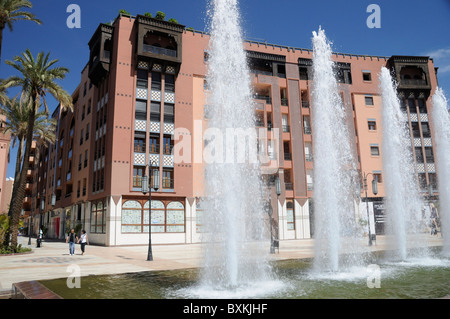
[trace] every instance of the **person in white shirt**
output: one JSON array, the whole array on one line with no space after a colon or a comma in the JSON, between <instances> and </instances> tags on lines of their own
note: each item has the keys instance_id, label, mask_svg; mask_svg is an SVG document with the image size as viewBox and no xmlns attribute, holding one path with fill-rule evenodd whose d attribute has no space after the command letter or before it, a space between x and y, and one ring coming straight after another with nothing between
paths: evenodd
<instances>
[{"instance_id":1,"label":"person in white shirt","mask_svg":"<svg viewBox=\"0 0 450 319\"><path fill-rule=\"evenodd\" d=\"M82 254L80 255L84 255L85 249L85 245L88 244L89 244L88 239L88 238L87 234L85 230L82 230L82 233L79 240L78 241L79 244L81 240L81 248Z\"/></svg>"}]
</instances>

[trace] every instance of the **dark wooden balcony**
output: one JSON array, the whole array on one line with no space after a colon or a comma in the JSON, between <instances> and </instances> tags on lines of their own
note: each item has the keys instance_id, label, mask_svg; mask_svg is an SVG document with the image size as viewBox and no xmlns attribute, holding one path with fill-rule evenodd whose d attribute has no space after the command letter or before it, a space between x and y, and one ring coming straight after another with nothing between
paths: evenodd
<instances>
[{"instance_id":1,"label":"dark wooden balcony","mask_svg":"<svg viewBox=\"0 0 450 319\"><path fill-rule=\"evenodd\" d=\"M110 69L111 58L113 46L112 43L112 36L114 31L114 27L104 24L100 24L93 36L89 42L90 51L89 68L88 76L93 84L97 86L102 79L107 75Z\"/></svg>"}]
</instances>

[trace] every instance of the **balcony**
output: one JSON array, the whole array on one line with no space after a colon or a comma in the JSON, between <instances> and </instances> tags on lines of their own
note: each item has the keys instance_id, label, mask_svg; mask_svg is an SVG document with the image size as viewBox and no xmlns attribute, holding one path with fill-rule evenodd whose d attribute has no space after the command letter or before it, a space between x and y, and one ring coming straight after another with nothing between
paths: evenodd
<instances>
[{"instance_id":1,"label":"balcony","mask_svg":"<svg viewBox=\"0 0 450 319\"><path fill-rule=\"evenodd\" d=\"M172 62L176 66L175 71L177 73L182 61L182 37L185 27L183 25L139 15L136 17L137 33L137 52L138 60L152 63L164 61Z\"/></svg>"},{"instance_id":2,"label":"balcony","mask_svg":"<svg viewBox=\"0 0 450 319\"><path fill-rule=\"evenodd\" d=\"M162 181L162 188L165 189L173 189L174 187L174 179L167 178L163 178Z\"/></svg>"},{"instance_id":3,"label":"balcony","mask_svg":"<svg viewBox=\"0 0 450 319\"><path fill-rule=\"evenodd\" d=\"M112 36L114 31L114 27L104 24L100 24L93 36L89 42L90 53L88 77L94 85L98 86L99 83L109 72L111 60L112 40L113 42Z\"/></svg>"},{"instance_id":4,"label":"balcony","mask_svg":"<svg viewBox=\"0 0 450 319\"><path fill-rule=\"evenodd\" d=\"M267 103L265 104L272 104L272 100L270 96L266 95L264 95L254 94L253 97L254 99L259 100L263 100Z\"/></svg>"},{"instance_id":5,"label":"balcony","mask_svg":"<svg viewBox=\"0 0 450 319\"><path fill-rule=\"evenodd\" d=\"M285 185L285 189L288 190L293 190L293 183L290 183L286 182Z\"/></svg>"},{"instance_id":6,"label":"balcony","mask_svg":"<svg viewBox=\"0 0 450 319\"><path fill-rule=\"evenodd\" d=\"M143 44L143 52L146 52L158 55L162 55L176 58L177 56L177 51L175 50L163 48L151 45Z\"/></svg>"}]
</instances>

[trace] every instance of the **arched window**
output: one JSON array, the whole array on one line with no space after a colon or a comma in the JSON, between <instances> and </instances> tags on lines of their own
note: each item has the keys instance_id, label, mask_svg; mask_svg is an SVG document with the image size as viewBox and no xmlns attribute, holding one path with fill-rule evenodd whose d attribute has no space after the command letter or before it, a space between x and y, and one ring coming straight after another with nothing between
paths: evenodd
<instances>
[{"instance_id":1,"label":"arched window","mask_svg":"<svg viewBox=\"0 0 450 319\"><path fill-rule=\"evenodd\" d=\"M185 232L185 213L183 203L179 201L161 200L151 200L151 220L149 217L149 201L139 200L125 200L122 206L122 233L146 233L149 229L149 223L151 222L151 229L152 233L166 233Z\"/></svg>"},{"instance_id":2,"label":"arched window","mask_svg":"<svg viewBox=\"0 0 450 319\"><path fill-rule=\"evenodd\" d=\"M180 202L176 201L172 201L174 202L170 202L167 206L166 221L166 228L167 226L166 232L184 232L185 230L185 216L184 205Z\"/></svg>"},{"instance_id":3,"label":"arched window","mask_svg":"<svg viewBox=\"0 0 450 319\"><path fill-rule=\"evenodd\" d=\"M151 202L151 226L152 224L151 231L154 232L165 232L165 207L163 201L153 200Z\"/></svg>"},{"instance_id":4,"label":"arched window","mask_svg":"<svg viewBox=\"0 0 450 319\"><path fill-rule=\"evenodd\" d=\"M138 201L128 200L122 206L122 232L129 233L142 232L142 205Z\"/></svg>"}]
</instances>

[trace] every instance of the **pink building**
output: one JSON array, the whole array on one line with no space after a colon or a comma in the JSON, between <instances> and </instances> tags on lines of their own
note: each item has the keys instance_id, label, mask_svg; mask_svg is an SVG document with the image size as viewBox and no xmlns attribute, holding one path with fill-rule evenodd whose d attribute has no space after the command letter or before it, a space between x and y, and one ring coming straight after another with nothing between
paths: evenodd
<instances>
[{"instance_id":1,"label":"pink building","mask_svg":"<svg viewBox=\"0 0 450 319\"><path fill-rule=\"evenodd\" d=\"M34 221L48 227L50 237L61 237L66 229L80 224L89 234L92 243L110 246L148 243L149 211L148 195L141 192L143 177L150 175L152 216L151 221L153 243L194 243L200 240L201 231L199 201L203 195L202 130L207 127L206 80L209 35L188 30L184 26L139 15L135 17L120 15L112 25L100 24L89 43L90 59L81 74L81 82L73 94L75 108L73 113L56 110L53 116L58 119L58 143L45 150L35 170L34 196L38 199L33 210L42 216ZM262 166L267 178L276 235L281 240L308 238L312 236L314 155L312 151L310 86L311 50L247 41L245 47L253 75L256 126L266 128L269 133L262 149L270 159L277 159L276 165ZM436 183L432 144L427 114L430 107L430 95L436 87L436 73L432 60L426 57L376 57L336 53L334 57L341 95L346 106L349 127L355 132L354 147L360 173L372 173L379 182L379 194L373 195L369 186L369 199L372 207L380 204L384 195L381 144L381 99L378 92L377 75L383 65L395 70L400 83L399 90L408 106L409 123L417 161L418 184L425 190L427 185ZM273 182L277 174L281 180L281 195L277 196ZM192 146L181 154L176 147L180 143ZM375 214L378 221L382 220L383 211L379 210ZM381 222L375 226L379 234L383 232Z\"/></svg>"}]
</instances>

